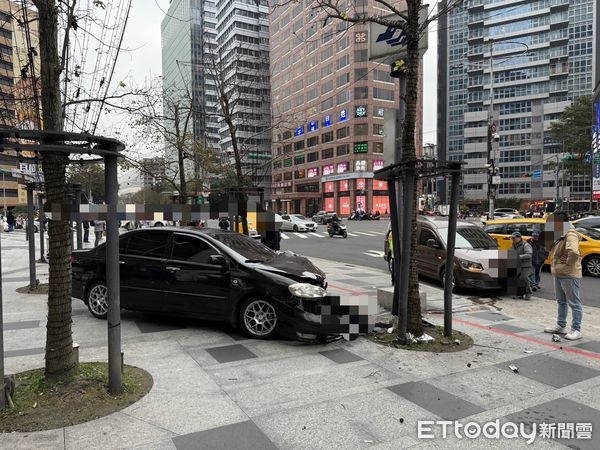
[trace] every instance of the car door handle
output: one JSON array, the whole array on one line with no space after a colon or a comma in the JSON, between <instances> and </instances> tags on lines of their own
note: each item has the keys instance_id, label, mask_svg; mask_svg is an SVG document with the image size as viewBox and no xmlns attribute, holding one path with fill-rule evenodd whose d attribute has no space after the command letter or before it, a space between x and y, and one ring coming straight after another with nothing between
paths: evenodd
<instances>
[{"instance_id":1,"label":"car door handle","mask_svg":"<svg viewBox=\"0 0 600 450\"><path fill-rule=\"evenodd\" d=\"M180 269L179 267L168 266L167 265L166 270L174 272L177 271L181 270Z\"/></svg>"},{"instance_id":2,"label":"car door handle","mask_svg":"<svg viewBox=\"0 0 600 450\"><path fill-rule=\"evenodd\" d=\"M124 265L125 263L125 261L119 261L120 266L121 265Z\"/></svg>"}]
</instances>

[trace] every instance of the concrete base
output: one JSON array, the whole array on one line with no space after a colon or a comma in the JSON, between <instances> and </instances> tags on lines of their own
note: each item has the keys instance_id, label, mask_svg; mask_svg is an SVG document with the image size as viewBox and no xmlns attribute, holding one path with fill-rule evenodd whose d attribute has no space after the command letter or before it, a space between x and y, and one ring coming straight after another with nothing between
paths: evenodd
<instances>
[{"instance_id":1,"label":"concrete base","mask_svg":"<svg viewBox=\"0 0 600 450\"><path fill-rule=\"evenodd\" d=\"M390 311L392 310L393 300L393 287L389 287L385 288L381 288L377 290L377 297L379 306L386 309ZM420 298L421 310L423 314L427 311L427 292L420 292Z\"/></svg>"}]
</instances>

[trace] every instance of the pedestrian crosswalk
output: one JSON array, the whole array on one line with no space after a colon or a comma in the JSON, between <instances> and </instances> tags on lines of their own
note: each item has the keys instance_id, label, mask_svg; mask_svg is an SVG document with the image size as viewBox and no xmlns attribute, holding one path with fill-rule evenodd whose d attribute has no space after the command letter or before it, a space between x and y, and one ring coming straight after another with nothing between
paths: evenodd
<instances>
[{"instance_id":1,"label":"pedestrian crosswalk","mask_svg":"<svg viewBox=\"0 0 600 450\"><path fill-rule=\"evenodd\" d=\"M281 233L282 240L299 239L321 239L329 236L326 231L320 232L294 232L289 231ZM376 238L380 236L385 236L386 233L377 231L370 231L366 232L358 231L351 232L347 232L348 237L357 238L366 238L364 237Z\"/></svg>"}]
</instances>

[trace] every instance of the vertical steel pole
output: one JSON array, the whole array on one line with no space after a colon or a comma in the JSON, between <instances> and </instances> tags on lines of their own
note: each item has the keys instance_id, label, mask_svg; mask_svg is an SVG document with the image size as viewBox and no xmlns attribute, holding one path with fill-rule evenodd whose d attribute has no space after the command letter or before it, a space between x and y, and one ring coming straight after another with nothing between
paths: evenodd
<instances>
[{"instance_id":1,"label":"vertical steel pole","mask_svg":"<svg viewBox=\"0 0 600 450\"><path fill-rule=\"evenodd\" d=\"M121 339L120 298L120 270L119 237L117 214L118 191L117 170L117 156L107 156L104 158L105 164L105 183L107 210L106 231L106 275L108 295L108 352L109 374L109 393L114 394L120 393L122 388L121 367Z\"/></svg>"},{"instance_id":2,"label":"vertical steel pole","mask_svg":"<svg viewBox=\"0 0 600 450\"><path fill-rule=\"evenodd\" d=\"M404 174L404 198L401 241L402 243L400 265L400 301L398 332L398 341L403 344L406 343L408 303L409 289L410 259L412 236L411 221L414 208L415 182L415 169L414 162L410 162L410 166L405 167Z\"/></svg>"},{"instance_id":3,"label":"vertical steel pole","mask_svg":"<svg viewBox=\"0 0 600 450\"><path fill-rule=\"evenodd\" d=\"M83 248L82 229L82 225L80 209L81 204L82 196L81 184L72 184L75 191L75 203L77 208L76 223L76 233L77 249L80 250Z\"/></svg>"},{"instance_id":4,"label":"vertical steel pole","mask_svg":"<svg viewBox=\"0 0 600 450\"><path fill-rule=\"evenodd\" d=\"M393 247L392 251L393 265L392 277L394 286L393 291L392 315L398 316L400 301L400 279L399 275L400 259L400 248L399 217L397 209L398 207L397 192L396 188L397 184L395 179L389 177L388 182L390 205L391 228L392 238L392 243Z\"/></svg>"},{"instance_id":5,"label":"vertical steel pole","mask_svg":"<svg viewBox=\"0 0 600 450\"><path fill-rule=\"evenodd\" d=\"M45 262L45 243L44 239L45 235L44 228L45 219L44 206L44 194L38 194L39 223L40 223L39 231L40 237L40 257L39 262Z\"/></svg>"},{"instance_id":6,"label":"vertical steel pole","mask_svg":"<svg viewBox=\"0 0 600 450\"><path fill-rule=\"evenodd\" d=\"M29 246L29 261L30 283L29 288L33 289L37 287L35 251L34 216L34 200L33 198L34 184L28 182L26 186L27 192L28 220L28 225L27 230Z\"/></svg>"},{"instance_id":7,"label":"vertical steel pole","mask_svg":"<svg viewBox=\"0 0 600 450\"><path fill-rule=\"evenodd\" d=\"M452 335L452 288L454 273L454 263L455 245L457 225L457 214L460 177L460 172L457 170L451 173L451 181L452 185L451 189L450 208L447 242L446 263L446 274L444 282L444 336L449 337Z\"/></svg>"},{"instance_id":8,"label":"vertical steel pole","mask_svg":"<svg viewBox=\"0 0 600 450\"><path fill-rule=\"evenodd\" d=\"M4 383L4 356L3 327L3 304L2 281L2 270L1 259L2 255L1 244L2 246L1 239L2 233L0 233L0 389L1 387L0 396L0 410L4 409L6 405L6 387Z\"/></svg>"},{"instance_id":9,"label":"vertical steel pole","mask_svg":"<svg viewBox=\"0 0 600 450\"><path fill-rule=\"evenodd\" d=\"M494 213L495 187L494 183L495 169L495 162L493 144L493 133L492 129L494 125L494 76L493 53L494 40L489 40L490 48L490 58L489 62L490 72L490 106L489 113L488 136L488 158L490 165L490 172L488 189L489 203L489 213L488 218L493 221L494 217Z\"/></svg>"}]
</instances>

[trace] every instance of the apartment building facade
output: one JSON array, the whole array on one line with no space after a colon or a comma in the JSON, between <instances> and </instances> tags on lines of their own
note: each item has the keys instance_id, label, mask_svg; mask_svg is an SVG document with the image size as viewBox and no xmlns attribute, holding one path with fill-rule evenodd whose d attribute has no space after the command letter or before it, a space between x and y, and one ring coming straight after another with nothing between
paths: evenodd
<instances>
[{"instance_id":1,"label":"apartment building facade","mask_svg":"<svg viewBox=\"0 0 600 450\"><path fill-rule=\"evenodd\" d=\"M556 192L554 166L556 158L566 151L582 151L569 148L569 143L552 141L548 132L550 125L576 97L593 93L592 60L594 17L594 0L571 1L567 0L470 0L440 21L438 37L439 59L438 135L437 139L440 158L466 161L461 193L464 201L485 204L488 198L488 178L486 165L492 158L502 182L497 186L497 198L518 198L525 201L554 199ZM590 176L571 176L570 185L563 189L564 196L572 201L589 198ZM489 157L487 149L487 137L491 104L495 132L500 136Z\"/></svg>"},{"instance_id":2,"label":"apartment building facade","mask_svg":"<svg viewBox=\"0 0 600 450\"><path fill-rule=\"evenodd\" d=\"M325 14L309 0L305 0L274 8L271 12L271 91L273 106L273 172L272 195L275 210L310 215L320 210L335 211L341 215L348 215L354 210L361 208L368 211L378 211L384 215L389 212L387 183L373 179L373 172L384 167L384 117L386 109L398 109L398 82L389 76L389 65L368 61L368 26L363 24L350 25L345 21L329 20L324 27ZM363 0L355 6L360 12L375 15L386 15L390 12L379 8L373 0ZM420 106L418 127L417 148L421 148L422 126Z\"/></svg>"}]
</instances>

